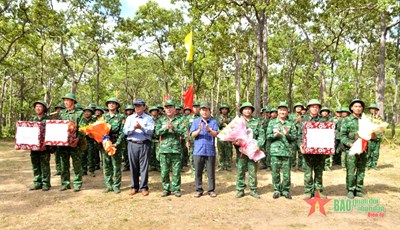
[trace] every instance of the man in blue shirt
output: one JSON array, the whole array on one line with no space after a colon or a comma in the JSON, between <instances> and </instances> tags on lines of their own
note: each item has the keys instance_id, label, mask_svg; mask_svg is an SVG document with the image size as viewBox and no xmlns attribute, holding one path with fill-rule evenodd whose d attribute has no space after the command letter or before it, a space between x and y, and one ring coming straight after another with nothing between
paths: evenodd
<instances>
[{"instance_id":1,"label":"man in blue shirt","mask_svg":"<svg viewBox=\"0 0 400 230\"><path fill-rule=\"evenodd\" d=\"M145 109L146 109L145 102L141 100L137 100L134 104L135 108L135 113L127 117L126 122L124 126L124 132L128 141L128 155L130 167L132 185L129 195L134 195L140 190L143 196L147 196L149 194L148 187L148 152L150 147L151 141L151 137L154 131L154 122L151 116L144 113ZM140 186L139 185L139 177L141 177Z\"/></svg>"},{"instance_id":2,"label":"man in blue shirt","mask_svg":"<svg viewBox=\"0 0 400 230\"><path fill-rule=\"evenodd\" d=\"M203 195L202 180L202 175L205 164L207 169L208 183L208 194L212 197L216 197L217 195L214 190L215 190L215 167L216 159L215 138L218 134L218 130L219 128L216 120L211 117L210 103L205 102L200 103L200 117L195 119L191 125L190 134L194 139L194 147L193 158L195 170L195 180L196 190L195 197L199 198L199 197Z\"/></svg>"}]
</instances>

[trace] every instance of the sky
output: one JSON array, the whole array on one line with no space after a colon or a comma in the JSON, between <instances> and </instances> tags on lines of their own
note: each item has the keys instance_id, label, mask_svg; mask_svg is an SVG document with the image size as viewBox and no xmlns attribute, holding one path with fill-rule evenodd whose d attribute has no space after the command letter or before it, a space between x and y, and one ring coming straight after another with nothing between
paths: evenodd
<instances>
[{"instance_id":1,"label":"sky","mask_svg":"<svg viewBox=\"0 0 400 230\"><path fill-rule=\"evenodd\" d=\"M121 7L121 17L129 17L133 18L136 11L138 10L139 6L145 5L149 0L120 0L122 6ZM168 9L174 9L179 8L180 5L178 4L175 5L170 2L170 0L152 0L158 3L160 7Z\"/></svg>"}]
</instances>

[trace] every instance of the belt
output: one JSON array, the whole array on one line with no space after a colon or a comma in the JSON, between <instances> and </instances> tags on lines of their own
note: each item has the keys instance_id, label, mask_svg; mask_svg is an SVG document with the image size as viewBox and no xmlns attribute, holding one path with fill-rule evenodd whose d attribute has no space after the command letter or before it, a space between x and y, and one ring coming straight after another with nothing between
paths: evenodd
<instances>
[{"instance_id":1,"label":"belt","mask_svg":"<svg viewBox=\"0 0 400 230\"><path fill-rule=\"evenodd\" d=\"M127 140L130 142L136 144L146 144L150 141L147 140L143 141L139 141Z\"/></svg>"}]
</instances>

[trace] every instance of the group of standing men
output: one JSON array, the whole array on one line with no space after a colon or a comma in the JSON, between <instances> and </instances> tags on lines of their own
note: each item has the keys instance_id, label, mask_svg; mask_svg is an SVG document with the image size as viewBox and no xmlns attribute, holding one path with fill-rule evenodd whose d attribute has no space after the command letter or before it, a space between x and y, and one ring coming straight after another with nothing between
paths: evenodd
<instances>
[{"instance_id":1,"label":"group of standing men","mask_svg":"<svg viewBox=\"0 0 400 230\"><path fill-rule=\"evenodd\" d=\"M181 108L171 100L167 100L162 107L150 107L148 111L144 101L138 100L131 106L126 107L127 116L119 113L120 103L116 97L106 101L107 113L100 107L89 107L79 110L76 105L77 101L74 94L68 93L63 98L65 107L56 115L55 119L74 121L78 127L85 126L101 118L111 126L110 139L117 152L110 157L101 145L96 143L91 135L86 136L77 130L75 141L69 146L59 146L55 152L61 157L61 191L71 189L70 180L70 158L72 158L74 175L73 186L75 193L81 190L83 174L87 174L87 165L89 165L89 175L95 176L94 171L96 167L96 156L101 151L105 188L104 192L121 193L121 163L124 158L125 170L130 170L131 180L129 195L134 195L140 192L144 196L149 195L148 176L149 166L160 168L163 191L162 198L173 194L177 197L181 197L181 169L189 162L195 177L195 197L201 197L204 193L202 185L202 173L206 170L208 178L208 195L216 198L215 185L216 157L215 141L219 131L228 125L232 119L229 106L221 105L219 109L220 115L213 119L210 104L206 102L195 102L192 108L183 108L184 115L177 112ZM278 107L270 110L265 106L261 111L262 116L258 119L253 116L255 108L248 102L243 103L239 109L241 116L257 141L257 151L264 151L267 157L260 162L263 169L271 169L274 191L273 198L277 200L281 195L291 200L290 187L290 172L296 168L296 155L298 169L304 172L305 199L312 198L318 191L323 198L323 170L330 171L330 157L318 154L301 154L302 132L302 124L307 121L332 121L336 123L336 153L333 157L333 164L340 164L346 168L346 185L349 199L355 196L363 196L362 189L366 167L375 168L379 153L380 134L374 135L369 145L368 153L352 156L348 156L348 151L358 137L358 122L365 106L364 102L358 99L352 101L348 109L337 110L334 117L329 118L330 110L315 99L311 99L305 107L299 103L294 106L295 113L289 115L289 108L286 102L279 103ZM237 176L236 181L237 198L243 197L246 186L245 178L247 172L251 197L260 198L257 189L257 174L258 164L239 151L240 143L225 142L217 140L219 170L231 171L233 146L236 151ZM53 148L45 147L39 151L30 151L34 176L34 185L31 190L41 189L47 192L50 188L50 152L54 152ZM36 115L30 120L42 122L51 118L47 116L47 104L42 101L37 101L33 104ZM369 108L371 112L371 119L379 119L376 105L372 104ZM172 172L172 181L169 177Z\"/></svg>"}]
</instances>

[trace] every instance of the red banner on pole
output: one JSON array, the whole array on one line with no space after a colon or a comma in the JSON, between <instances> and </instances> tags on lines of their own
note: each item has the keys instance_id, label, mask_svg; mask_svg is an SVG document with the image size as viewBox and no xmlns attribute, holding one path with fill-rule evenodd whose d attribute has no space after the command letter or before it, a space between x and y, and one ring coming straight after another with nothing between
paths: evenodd
<instances>
[{"instance_id":1,"label":"red banner on pole","mask_svg":"<svg viewBox=\"0 0 400 230\"><path fill-rule=\"evenodd\" d=\"M192 109L194 96L194 91L193 86L190 86L187 90L187 91L182 94L184 101L184 108L189 107Z\"/></svg>"}]
</instances>

